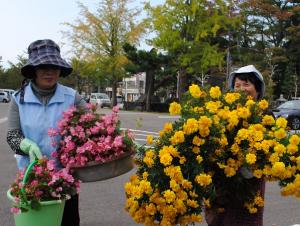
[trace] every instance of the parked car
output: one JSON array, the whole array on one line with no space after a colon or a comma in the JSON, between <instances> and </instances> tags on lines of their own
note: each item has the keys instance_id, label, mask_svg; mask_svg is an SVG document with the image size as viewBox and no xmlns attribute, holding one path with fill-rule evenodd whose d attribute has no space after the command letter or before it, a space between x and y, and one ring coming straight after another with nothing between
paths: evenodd
<instances>
[{"instance_id":1,"label":"parked car","mask_svg":"<svg viewBox=\"0 0 300 226\"><path fill-rule=\"evenodd\" d=\"M273 113L275 117L276 118L281 117L279 116L286 118L288 121L288 126L292 128L294 130L299 130L300 128L300 100L290 100L292 101L288 101L278 106L277 108L273 109Z\"/></svg>"},{"instance_id":2,"label":"parked car","mask_svg":"<svg viewBox=\"0 0 300 226\"><path fill-rule=\"evenodd\" d=\"M111 101L108 95L104 93L91 93L90 98L90 103L95 104L98 106L102 107L100 108L107 107L111 107Z\"/></svg>"},{"instance_id":3,"label":"parked car","mask_svg":"<svg viewBox=\"0 0 300 226\"><path fill-rule=\"evenodd\" d=\"M3 91L1 91L0 94L0 102L2 102L6 103L10 102L10 97L8 93Z\"/></svg>"}]
</instances>

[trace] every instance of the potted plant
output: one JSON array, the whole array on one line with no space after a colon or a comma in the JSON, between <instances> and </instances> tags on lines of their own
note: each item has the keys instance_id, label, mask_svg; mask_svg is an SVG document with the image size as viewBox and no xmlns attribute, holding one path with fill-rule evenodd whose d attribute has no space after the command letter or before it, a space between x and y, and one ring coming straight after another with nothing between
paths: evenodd
<instances>
[{"instance_id":1,"label":"potted plant","mask_svg":"<svg viewBox=\"0 0 300 226\"><path fill-rule=\"evenodd\" d=\"M10 211L14 214L15 224L17 226L60 226L64 208L65 200L78 193L80 185L78 180L74 179L72 175L69 174L69 170L65 168L61 169L55 169L55 160L50 160L43 158L44 159L37 160L31 163L26 170L20 171L18 173L15 181L7 192L8 198L12 201L13 205Z\"/></svg>"},{"instance_id":2,"label":"potted plant","mask_svg":"<svg viewBox=\"0 0 300 226\"><path fill-rule=\"evenodd\" d=\"M182 115L176 122L165 124L164 129L159 133L160 137L153 141L153 146L149 148L140 148L137 152L138 171L125 185L126 199L126 209L135 221L147 225L186 225L193 222L201 222L203 219L201 215L203 205L206 209L215 208L219 211L225 211L221 203L217 202L216 195L220 194L217 189L223 190L222 185L231 185L233 194L240 194L238 198L244 203L244 209L253 215L263 207L264 201L262 196L254 187L244 186L249 177L264 180L277 180L282 189L282 195L290 195L299 196L300 186L300 138L299 134L289 135L286 131L287 122L283 117L275 120L271 115L263 115L268 106L268 102L264 100L256 102L244 94L231 92L221 93L220 87L212 87L209 91L202 90L196 85L191 85L182 104L174 102L170 106L170 114Z\"/></svg>"},{"instance_id":3,"label":"potted plant","mask_svg":"<svg viewBox=\"0 0 300 226\"><path fill-rule=\"evenodd\" d=\"M59 142L57 150L54 154L64 166L71 168L74 176L84 182L103 180L114 177L127 172L133 168L132 155L135 151L136 146L134 143L133 134L129 131L121 130L120 125L120 121L118 117L118 107L114 107L111 114L101 115L96 112L96 106L92 104L88 104L88 110L84 110L73 107L64 112L61 120L59 121L57 129L50 129L49 134L53 139L54 146Z\"/></svg>"}]
</instances>

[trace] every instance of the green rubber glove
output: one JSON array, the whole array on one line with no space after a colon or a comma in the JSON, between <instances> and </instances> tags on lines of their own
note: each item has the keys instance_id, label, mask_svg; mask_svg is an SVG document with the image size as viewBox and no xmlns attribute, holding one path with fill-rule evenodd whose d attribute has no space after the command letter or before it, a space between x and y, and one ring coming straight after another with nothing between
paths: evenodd
<instances>
[{"instance_id":1,"label":"green rubber glove","mask_svg":"<svg viewBox=\"0 0 300 226\"><path fill-rule=\"evenodd\" d=\"M34 160L36 159L40 159L42 158L42 154L37 144L29 139L26 138L22 140L20 144L20 148L24 153L28 154L30 158L30 162L36 161Z\"/></svg>"}]
</instances>

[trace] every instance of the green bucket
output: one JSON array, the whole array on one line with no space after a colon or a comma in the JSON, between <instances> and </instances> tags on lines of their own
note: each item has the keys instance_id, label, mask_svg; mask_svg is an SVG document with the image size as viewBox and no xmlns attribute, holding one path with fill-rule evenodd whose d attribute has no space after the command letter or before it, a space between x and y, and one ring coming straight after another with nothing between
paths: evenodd
<instances>
[{"instance_id":1,"label":"green bucket","mask_svg":"<svg viewBox=\"0 0 300 226\"><path fill-rule=\"evenodd\" d=\"M44 201L40 202L41 206L40 210L35 210L30 208L29 207L27 212L23 212L18 214L14 214L15 226L61 226L61 224L63 213L65 202L65 200L52 200L50 201ZM7 192L7 196L9 200L10 200L14 203L16 203L14 198L11 193L11 189L10 188ZM24 178L23 182L27 180L27 175L28 173L36 162L33 162L27 169Z\"/></svg>"}]
</instances>

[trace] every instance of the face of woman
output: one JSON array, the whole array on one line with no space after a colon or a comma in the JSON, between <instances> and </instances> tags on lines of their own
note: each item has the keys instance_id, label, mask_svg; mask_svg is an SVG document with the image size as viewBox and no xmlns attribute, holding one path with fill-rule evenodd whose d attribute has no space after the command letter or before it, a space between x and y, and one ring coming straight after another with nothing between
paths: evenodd
<instances>
[{"instance_id":1,"label":"face of woman","mask_svg":"<svg viewBox=\"0 0 300 226\"><path fill-rule=\"evenodd\" d=\"M36 67L36 76L35 81L37 86L42 89L50 89L54 87L57 82L61 71L60 67L55 66L51 65L41 65Z\"/></svg>"},{"instance_id":2,"label":"face of woman","mask_svg":"<svg viewBox=\"0 0 300 226\"><path fill-rule=\"evenodd\" d=\"M258 93L255 88L254 84L250 83L252 82L240 80L241 79L237 78L235 80L234 86L234 90L239 91L244 91L254 98L256 100L258 96Z\"/></svg>"}]
</instances>

